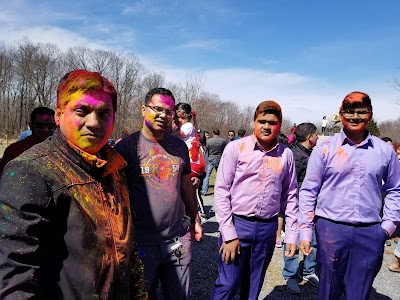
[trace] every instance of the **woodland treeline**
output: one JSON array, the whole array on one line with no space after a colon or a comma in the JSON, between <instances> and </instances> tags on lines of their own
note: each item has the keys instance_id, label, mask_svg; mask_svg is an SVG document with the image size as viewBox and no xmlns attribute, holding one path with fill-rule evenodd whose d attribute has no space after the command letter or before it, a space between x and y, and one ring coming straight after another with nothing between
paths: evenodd
<instances>
[{"instance_id":1,"label":"woodland treeline","mask_svg":"<svg viewBox=\"0 0 400 300\"><path fill-rule=\"evenodd\" d=\"M219 95L204 90L204 76L188 74L183 82L167 82L163 73L146 68L134 53L111 51L81 47L73 47L64 52L53 44L40 44L24 39L12 46L0 42L0 119L2 123L0 127L0 137L14 138L20 134L22 130L28 129L29 114L36 106L46 106L55 109L56 89L61 76L74 69L85 69L99 72L114 84L118 93L118 107L115 130L112 137L118 138L122 130L126 129L130 132L138 130L142 127L141 105L148 90L155 87L166 87L174 93L177 102L185 102L190 104L197 114L197 123L199 128L210 132L215 128L220 129L222 137L226 137L229 130L246 129L248 134L252 132L251 128L255 106L240 106L232 101L220 99ZM393 121L386 121L376 125L380 132L380 136L389 136L395 141L400 141L400 119ZM289 119L284 119L282 132L288 134L292 123ZM394 77L394 88L399 89L399 81ZM321 123L314 123L319 128Z\"/></svg>"},{"instance_id":2,"label":"woodland treeline","mask_svg":"<svg viewBox=\"0 0 400 300\"><path fill-rule=\"evenodd\" d=\"M147 91L154 87L166 87L173 92L177 102L185 102L190 104L197 114L197 122L200 129L211 131L215 128L219 128L224 137L231 128L236 131L242 127L251 133L251 126L255 107L247 106L241 107L233 101L222 101L218 95L204 90L204 80L202 76L189 74L183 82L166 82L165 76L160 72L147 69L135 54L131 53L89 49L85 47L75 47L62 52L56 45L35 43L25 39L12 46L0 44L0 118L2 122L0 129L0 136L3 137L7 134L9 138L17 136L22 131L28 128L29 115L33 108L41 105L55 109L56 89L60 78L66 73L74 69L85 69L99 72L114 84L118 93L118 106L116 127L113 134L114 139L118 137L123 128L131 132L141 128L142 118L140 109ZM286 127L290 126L288 121Z\"/></svg>"}]
</instances>

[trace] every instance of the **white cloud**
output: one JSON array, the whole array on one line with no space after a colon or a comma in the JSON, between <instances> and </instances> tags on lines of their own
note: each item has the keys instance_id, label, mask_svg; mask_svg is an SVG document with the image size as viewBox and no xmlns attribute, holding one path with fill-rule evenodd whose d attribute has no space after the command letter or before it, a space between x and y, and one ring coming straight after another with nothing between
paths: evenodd
<instances>
[{"instance_id":1,"label":"white cloud","mask_svg":"<svg viewBox=\"0 0 400 300\"><path fill-rule=\"evenodd\" d=\"M105 49L106 47L99 43L93 42L82 36L78 34L68 30L57 27L51 26L36 26L28 28L10 28L5 31L0 31L0 40L7 44L12 45L21 40L27 38L34 43L49 43L57 45L61 50L66 50L69 48L76 46L84 46L89 48L98 49Z\"/></svg>"},{"instance_id":2,"label":"white cloud","mask_svg":"<svg viewBox=\"0 0 400 300\"><path fill-rule=\"evenodd\" d=\"M350 87L336 86L320 79L309 77L294 73L276 73L250 69L233 69L187 70L168 67L162 68L158 67L165 75L168 82L183 82L189 73L203 75L205 82L204 89L209 92L218 94L222 100L235 102L242 106L250 105L255 107L261 102L268 99L277 101L282 107L284 117L290 119L296 123L308 121L318 124L325 114L329 120L339 108L342 100L347 94L358 89ZM397 118L400 111L400 105L395 103L400 94L386 82L375 81L371 82L365 81L356 86L368 87L362 90L370 95L374 109L374 117L377 122Z\"/></svg>"}]
</instances>

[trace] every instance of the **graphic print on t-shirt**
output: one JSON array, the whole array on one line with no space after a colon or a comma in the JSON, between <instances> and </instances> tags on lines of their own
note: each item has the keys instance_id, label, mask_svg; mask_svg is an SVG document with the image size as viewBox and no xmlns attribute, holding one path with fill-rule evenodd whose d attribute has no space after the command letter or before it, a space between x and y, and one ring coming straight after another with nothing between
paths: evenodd
<instances>
[{"instance_id":1,"label":"graphic print on t-shirt","mask_svg":"<svg viewBox=\"0 0 400 300\"><path fill-rule=\"evenodd\" d=\"M173 186L175 189L176 185L171 182L176 181L179 174L180 166L180 162L178 157L173 156L162 153L155 153L157 154L148 155L147 160L143 160L143 163L140 164L140 168L141 176L145 177L146 183L150 185L154 189L167 191Z\"/></svg>"}]
</instances>

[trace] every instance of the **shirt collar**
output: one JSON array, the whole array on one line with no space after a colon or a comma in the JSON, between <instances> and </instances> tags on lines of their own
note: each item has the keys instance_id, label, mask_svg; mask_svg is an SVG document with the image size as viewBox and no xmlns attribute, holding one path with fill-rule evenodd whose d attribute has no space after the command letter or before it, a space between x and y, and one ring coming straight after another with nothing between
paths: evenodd
<instances>
[{"instance_id":1,"label":"shirt collar","mask_svg":"<svg viewBox=\"0 0 400 300\"><path fill-rule=\"evenodd\" d=\"M368 130L368 134L366 137L357 147L369 147L369 146L373 148L374 146L372 136ZM344 132L343 128L340 132L340 143L341 145L348 144L352 146L355 146L355 144L348 138Z\"/></svg>"},{"instance_id":2,"label":"shirt collar","mask_svg":"<svg viewBox=\"0 0 400 300\"><path fill-rule=\"evenodd\" d=\"M261 150L263 152L271 152L275 150L279 150L280 145L278 141L271 149L267 150L265 150L261 144L258 141L254 134L253 133L252 137L254 145L254 150Z\"/></svg>"}]
</instances>

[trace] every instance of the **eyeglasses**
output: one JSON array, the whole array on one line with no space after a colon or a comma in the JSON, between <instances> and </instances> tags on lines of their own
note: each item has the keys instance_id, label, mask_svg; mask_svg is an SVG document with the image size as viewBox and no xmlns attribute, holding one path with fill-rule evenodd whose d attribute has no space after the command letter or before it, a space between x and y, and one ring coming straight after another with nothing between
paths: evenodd
<instances>
[{"instance_id":1,"label":"eyeglasses","mask_svg":"<svg viewBox=\"0 0 400 300\"><path fill-rule=\"evenodd\" d=\"M342 114L345 118L349 118L354 116L356 114L361 118L366 118L371 111L369 110L360 110L348 109L344 109L346 110L342 110Z\"/></svg>"},{"instance_id":2,"label":"eyeglasses","mask_svg":"<svg viewBox=\"0 0 400 300\"><path fill-rule=\"evenodd\" d=\"M56 124L54 123L47 123L37 122L32 123L36 125L34 126L39 129L44 129L46 127L50 130L54 130L56 128Z\"/></svg>"},{"instance_id":3,"label":"eyeglasses","mask_svg":"<svg viewBox=\"0 0 400 300\"><path fill-rule=\"evenodd\" d=\"M166 116L170 117L174 117L175 113L174 111L157 106L153 106L145 105L145 106L150 108L155 112L160 114L165 113Z\"/></svg>"}]
</instances>

